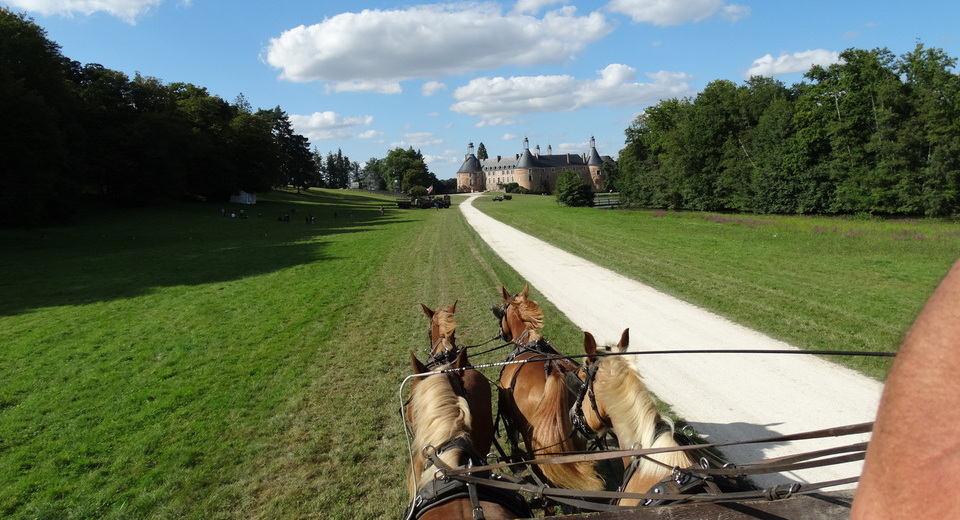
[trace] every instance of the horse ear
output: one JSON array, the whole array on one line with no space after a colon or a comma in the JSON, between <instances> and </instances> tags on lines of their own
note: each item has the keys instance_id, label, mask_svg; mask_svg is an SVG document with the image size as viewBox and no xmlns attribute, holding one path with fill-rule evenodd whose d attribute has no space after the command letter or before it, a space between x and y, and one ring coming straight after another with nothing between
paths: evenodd
<instances>
[{"instance_id":1,"label":"horse ear","mask_svg":"<svg viewBox=\"0 0 960 520\"><path fill-rule=\"evenodd\" d=\"M621 336L620 340L617 346L620 352L625 352L629 345L629 328L626 328L623 332Z\"/></svg>"},{"instance_id":2,"label":"horse ear","mask_svg":"<svg viewBox=\"0 0 960 520\"><path fill-rule=\"evenodd\" d=\"M456 358L453 364L454 368L460 369L469 366L469 362L467 354L467 350L465 348L461 348L458 353Z\"/></svg>"},{"instance_id":3,"label":"horse ear","mask_svg":"<svg viewBox=\"0 0 960 520\"><path fill-rule=\"evenodd\" d=\"M584 340L583 347L584 351L587 355L587 361L591 362L595 361L595 355L597 350L597 346L596 341L594 337L590 332L584 331Z\"/></svg>"},{"instance_id":4,"label":"horse ear","mask_svg":"<svg viewBox=\"0 0 960 520\"><path fill-rule=\"evenodd\" d=\"M454 300L456 301L445 311L451 314L454 314L457 303L458 300Z\"/></svg>"},{"instance_id":5,"label":"horse ear","mask_svg":"<svg viewBox=\"0 0 960 520\"><path fill-rule=\"evenodd\" d=\"M412 364L412 367L415 374L419 374L424 373L429 371L425 365L418 359L412 350L409 352Z\"/></svg>"},{"instance_id":6,"label":"horse ear","mask_svg":"<svg viewBox=\"0 0 960 520\"><path fill-rule=\"evenodd\" d=\"M503 300L505 301L509 301L512 297L510 294L502 284L501 286L501 295Z\"/></svg>"},{"instance_id":7,"label":"horse ear","mask_svg":"<svg viewBox=\"0 0 960 520\"><path fill-rule=\"evenodd\" d=\"M430 319L432 320L434 313L434 311L429 308L425 305L421 303L421 306L425 315Z\"/></svg>"},{"instance_id":8,"label":"horse ear","mask_svg":"<svg viewBox=\"0 0 960 520\"><path fill-rule=\"evenodd\" d=\"M528 298L529 292L529 284L526 284L523 290L523 291L519 294L525 298Z\"/></svg>"}]
</instances>

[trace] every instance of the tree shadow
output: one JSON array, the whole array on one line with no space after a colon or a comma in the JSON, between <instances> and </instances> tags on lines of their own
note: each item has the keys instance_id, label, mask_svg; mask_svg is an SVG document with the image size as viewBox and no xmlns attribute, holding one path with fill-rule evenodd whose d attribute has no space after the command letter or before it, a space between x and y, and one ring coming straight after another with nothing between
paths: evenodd
<instances>
[{"instance_id":1,"label":"tree shadow","mask_svg":"<svg viewBox=\"0 0 960 520\"><path fill-rule=\"evenodd\" d=\"M75 223L64 227L25 231L0 231L4 246L0 253L5 275L0 281L0 288L6 296L0 300L0 316L11 316L50 306L82 305L140 296L155 288L231 281L264 274L299 265L331 259L325 253L328 236L347 233L360 233L403 222L381 216L379 200L367 197L325 194L321 196L295 195L247 206L231 204L176 203L160 207L133 209L92 208Z\"/></svg>"}]
</instances>

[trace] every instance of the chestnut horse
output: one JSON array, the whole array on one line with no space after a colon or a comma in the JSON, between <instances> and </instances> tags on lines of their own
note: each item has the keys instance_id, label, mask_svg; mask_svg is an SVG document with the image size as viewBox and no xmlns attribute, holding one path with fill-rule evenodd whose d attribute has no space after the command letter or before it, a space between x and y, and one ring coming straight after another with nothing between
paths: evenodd
<instances>
[{"instance_id":1,"label":"chestnut horse","mask_svg":"<svg viewBox=\"0 0 960 520\"><path fill-rule=\"evenodd\" d=\"M520 294L511 295L501 286L502 303L493 309L495 315L499 317L502 340L514 343L514 347L507 361L523 361L504 365L499 378L500 400L500 414L506 422L508 433L514 439L517 432L521 435L529 455L535 458L545 458L565 453L585 450L586 440L574 433L570 412L576 401L576 390L580 385L579 373L580 365L568 359L559 359L560 353L542 337L539 331L543 323L543 315L538 303L529 299L529 285ZM555 487L585 490L601 490L605 485L591 462L571 462L559 464L533 465L534 472Z\"/></svg>"},{"instance_id":2,"label":"chestnut horse","mask_svg":"<svg viewBox=\"0 0 960 520\"><path fill-rule=\"evenodd\" d=\"M430 319L430 328L429 332L431 345L430 359L427 363L428 367L452 362L460 356L463 370L459 374L463 381L465 393L475 411L473 418L475 429L472 439L477 452L484 455L488 454L492 445L494 434L491 393L492 387L486 376L472 367L468 359L466 350L456 347L455 331L456 329L455 312L457 301L446 309L432 310L421 303L424 314Z\"/></svg>"},{"instance_id":3,"label":"chestnut horse","mask_svg":"<svg viewBox=\"0 0 960 520\"><path fill-rule=\"evenodd\" d=\"M474 520L481 517L487 520L524 518L531 516L528 505L518 494L472 483L468 483L443 477L441 470L445 468L461 468L486 465L486 458L473 449L472 434L477 433L473 409L464 394L464 385L458 371L443 371L457 367L462 361L462 354L454 363L437 367L437 373L431 372L410 352L415 374L429 374L421 378L414 378L405 412L413 437L411 448L411 472L409 478L411 501L404 516L405 520Z\"/></svg>"},{"instance_id":4,"label":"chestnut horse","mask_svg":"<svg viewBox=\"0 0 960 520\"><path fill-rule=\"evenodd\" d=\"M589 394L589 399L580 398L580 410L588 426L599 434L612 428L621 449L667 448L679 446L675 438L673 421L661 416L633 361L623 356L596 357L598 349L596 341L590 332L584 332L584 350L586 354L587 382L583 389ZM626 471L621 491L631 493L646 493L665 477L671 475L673 467L686 468L695 465L695 459L687 451L671 451L663 453L624 460ZM616 348L619 353L626 352L629 342L629 329L625 329ZM620 499L620 505L632 506L639 504L639 499ZM612 352L612 347L601 347L604 352Z\"/></svg>"}]
</instances>

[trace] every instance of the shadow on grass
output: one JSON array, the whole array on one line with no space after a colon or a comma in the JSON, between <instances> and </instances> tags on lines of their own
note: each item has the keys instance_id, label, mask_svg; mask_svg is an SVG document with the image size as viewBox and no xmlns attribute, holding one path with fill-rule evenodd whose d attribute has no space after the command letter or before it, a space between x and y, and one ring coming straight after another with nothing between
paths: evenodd
<instances>
[{"instance_id":1,"label":"shadow on grass","mask_svg":"<svg viewBox=\"0 0 960 520\"><path fill-rule=\"evenodd\" d=\"M381 200L345 194L284 194L251 206L184 203L141 209L90 209L74 225L27 231L0 231L3 247L0 254L5 276L0 281L0 316L10 316L49 306L80 305L142 295L157 287L204 284L236 280L328 259L324 252L328 236L372 231L403 222L393 210L384 217L380 213ZM239 218L242 209L246 218Z\"/></svg>"}]
</instances>

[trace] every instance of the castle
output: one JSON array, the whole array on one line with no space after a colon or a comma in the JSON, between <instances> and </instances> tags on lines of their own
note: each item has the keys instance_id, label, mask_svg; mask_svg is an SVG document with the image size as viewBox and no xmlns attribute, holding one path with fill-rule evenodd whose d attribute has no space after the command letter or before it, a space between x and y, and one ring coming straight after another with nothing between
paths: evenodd
<instances>
[{"instance_id":1,"label":"castle","mask_svg":"<svg viewBox=\"0 0 960 520\"><path fill-rule=\"evenodd\" d=\"M473 143L468 143L468 150L463 163L457 172L457 192L479 192L499 189L500 185L515 183L532 192L553 192L559 174L566 170L571 170L578 174L585 183L591 186L594 192L603 191L605 163L614 161L610 156L600 156L595 147L595 139L591 136L589 152L581 155L573 154L552 154L552 147L548 145L546 154L541 155L539 145L531 152L528 139L524 137L522 153L507 157L497 156L482 160L478 159L474 153Z\"/></svg>"}]
</instances>

